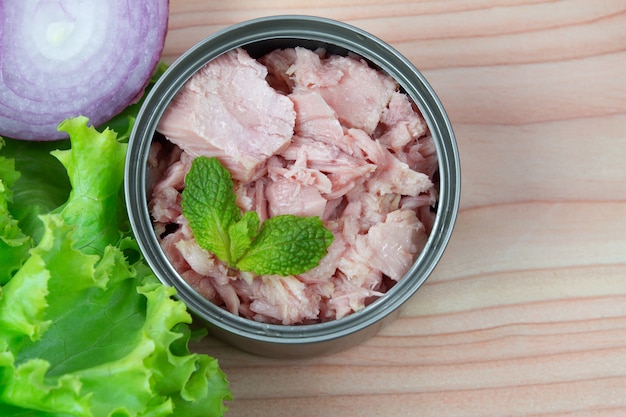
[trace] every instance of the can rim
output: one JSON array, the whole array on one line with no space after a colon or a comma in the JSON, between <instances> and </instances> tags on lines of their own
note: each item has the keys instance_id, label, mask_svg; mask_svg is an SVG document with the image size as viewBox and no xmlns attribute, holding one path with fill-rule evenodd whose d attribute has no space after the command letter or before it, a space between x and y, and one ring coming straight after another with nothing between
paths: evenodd
<instances>
[{"instance_id":1,"label":"can rim","mask_svg":"<svg viewBox=\"0 0 626 417\"><path fill-rule=\"evenodd\" d=\"M305 344L332 340L360 331L385 318L407 301L427 279L439 261L450 239L459 208L460 194L460 166L457 145L450 121L437 95L416 67L395 49L375 36L347 23L315 16L283 15L253 19L227 27L200 41L174 61L149 92L139 112L129 139L125 170L125 194L130 224L144 258L162 283L177 288L177 296L194 314L224 331L259 341L283 344ZM341 48L363 57L392 76L417 105L428 125L436 147L439 167L440 187L438 207L434 225L425 247L405 276L385 294L360 311L339 319L321 323L296 325L265 324L235 315L214 304L191 288L172 266L158 244L149 214L146 193L147 180L146 169L149 148L157 125L166 107L187 80L210 60L232 49L267 42L280 42L288 39L320 43Z\"/></svg>"}]
</instances>

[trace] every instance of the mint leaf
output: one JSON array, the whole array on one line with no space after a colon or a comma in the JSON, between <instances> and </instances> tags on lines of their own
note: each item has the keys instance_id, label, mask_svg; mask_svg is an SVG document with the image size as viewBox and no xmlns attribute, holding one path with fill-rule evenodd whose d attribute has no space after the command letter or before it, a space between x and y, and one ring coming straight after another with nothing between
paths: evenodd
<instances>
[{"instance_id":1,"label":"mint leaf","mask_svg":"<svg viewBox=\"0 0 626 417\"><path fill-rule=\"evenodd\" d=\"M246 212L242 218L236 223L231 224L229 228L229 234L231 238L231 246L230 250L232 259L235 260L240 259L246 252L251 245L252 241L259 231L259 225L260 223L259 218L256 212Z\"/></svg>"},{"instance_id":2,"label":"mint leaf","mask_svg":"<svg viewBox=\"0 0 626 417\"><path fill-rule=\"evenodd\" d=\"M283 215L270 218L264 222L258 235L245 255L237 262L237 267L241 270L254 272L260 275L275 274L286 276L303 273L317 266L319 262L325 255L328 247L333 241L333 234L325 228L319 217L299 217L291 215Z\"/></svg>"},{"instance_id":3,"label":"mint leaf","mask_svg":"<svg viewBox=\"0 0 626 417\"><path fill-rule=\"evenodd\" d=\"M317 266L322 258L326 255L328 246L333 242L333 234L325 228L319 217L301 217L289 215L276 216L265 221L259 230L259 218L256 212L247 212L242 216L240 209L236 204L236 196L233 190L233 182L229 172L215 157L211 158L202 156L195 158L185 179L185 188L182 194L182 211L189 223L197 243L205 249L211 252L230 267L263 275L292 275L302 273Z\"/></svg>"},{"instance_id":4,"label":"mint leaf","mask_svg":"<svg viewBox=\"0 0 626 417\"><path fill-rule=\"evenodd\" d=\"M233 183L229 171L222 166L216 158L200 157L195 158L185 180L185 188L182 194L182 213L188 221L197 242L200 246L212 252L220 259L232 267L235 261L231 257L231 238L228 230L231 224L238 222L241 218L241 213L236 204L236 196L233 190Z\"/></svg>"}]
</instances>

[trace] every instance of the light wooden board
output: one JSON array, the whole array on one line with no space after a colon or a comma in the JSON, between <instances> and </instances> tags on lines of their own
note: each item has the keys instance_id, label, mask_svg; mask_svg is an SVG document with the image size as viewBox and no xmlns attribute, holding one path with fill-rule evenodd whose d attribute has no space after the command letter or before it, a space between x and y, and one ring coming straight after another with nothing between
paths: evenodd
<instances>
[{"instance_id":1,"label":"light wooden board","mask_svg":"<svg viewBox=\"0 0 626 417\"><path fill-rule=\"evenodd\" d=\"M402 309L400 317L377 336L355 348L332 356L289 361L263 358L240 352L210 337L192 346L195 350L216 356L229 378L234 398L228 416L361 416L576 416L626 416L626 3L622 1L401 1L389 2L377 0L247 1L172 0L169 32L163 59L169 63L201 39L228 25L256 17L279 14L311 14L338 19L359 26L395 46L419 68L437 92L451 118L460 149L463 193L457 226L446 253L430 279Z\"/></svg>"}]
</instances>

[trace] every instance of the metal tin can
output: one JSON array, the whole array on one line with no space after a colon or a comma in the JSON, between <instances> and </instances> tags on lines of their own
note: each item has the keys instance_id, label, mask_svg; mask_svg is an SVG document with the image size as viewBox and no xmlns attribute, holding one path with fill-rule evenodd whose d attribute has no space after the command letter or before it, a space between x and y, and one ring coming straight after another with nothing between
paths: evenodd
<instances>
[{"instance_id":1,"label":"metal tin can","mask_svg":"<svg viewBox=\"0 0 626 417\"><path fill-rule=\"evenodd\" d=\"M443 107L433 90L422 75L407 59L385 42L360 29L342 22L311 16L291 16L287 15L255 19L231 26L201 41L176 60L161 77L147 96L135 122L129 142L125 171L125 188L127 207L131 226L145 259L162 283L176 288L178 297L196 317L203 321L215 336L240 349L260 355L285 358L304 357L331 353L354 346L376 334L383 325L396 317L400 307L415 293L431 273L440 259L450 238L458 212L460 196L460 164L453 130ZM147 161L150 148L158 123L167 106L187 80L209 61L234 48L242 47L253 57L259 57L275 49L296 46L316 49L321 47L334 54L356 54L395 79L403 92L409 95L421 112L429 128L437 150L439 181L439 198L434 225L425 247L405 276L385 294L362 310L340 319L322 323L303 325L285 325L265 324L231 314L200 295L180 276L170 263L159 245L148 209L147 184L148 180Z\"/></svg>"}]
</instances>

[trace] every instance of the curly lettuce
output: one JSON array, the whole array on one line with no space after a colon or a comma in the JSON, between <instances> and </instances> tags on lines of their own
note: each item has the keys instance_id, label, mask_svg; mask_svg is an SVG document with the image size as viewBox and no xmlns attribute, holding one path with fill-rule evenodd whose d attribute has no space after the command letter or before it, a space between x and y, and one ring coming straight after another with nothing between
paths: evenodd
<instances>
[{"instance_id":1,"label":"curly lettuce","mask_svg":"<svg viewBox=\"0 0 626 417\"><path fill-rule=\"evenodd\" d=\"M189 352L191 317L183 303L174 298L175 290L160 283L145 263L127 226L122 190L126 146L111 129L104 129L100 132L89 126L86 117L65 120L59 127L69 133L71 139L58 150L42 152L36 143L25 145L0 140L0 328L0 415L54 417L222 416L231 397L227 380L215 357ZM67 176L57 178L56 190L43 187L35 197L29 184L55 182L43 173L62 172Z\"/></svg>"}]
</instances>

